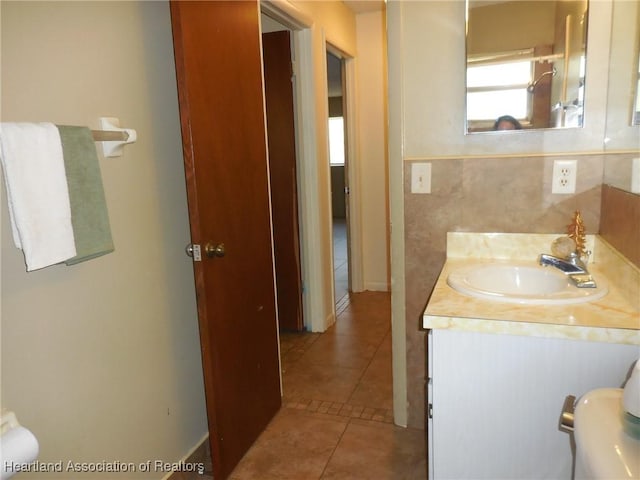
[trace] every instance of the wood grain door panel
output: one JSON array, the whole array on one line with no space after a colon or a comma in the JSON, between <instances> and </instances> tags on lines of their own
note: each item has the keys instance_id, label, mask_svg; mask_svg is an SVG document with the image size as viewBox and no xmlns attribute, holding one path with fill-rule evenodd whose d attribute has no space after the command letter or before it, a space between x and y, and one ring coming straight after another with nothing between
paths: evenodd
<instances>
[{"instance_id":1,"label":"wood grain door panel","mask_svg":"<svg viewBox=\"0 0 640 480\"><path fill-rule=\"evenodd\" d=\"M290 41L289 31L279 31L263 34L263 56L270 174L276 274L278 315L280 329L288 331L301 331L303 327L302 304L302 289L299 236L294 106Z\"/></svg>"},{"instance_id":2,"label":"wood grain door panel","mask_svg":"<svg viewBox=\"0 0 640 480\"><path fill-rule=\"evenodd\" d=\"M194 263L202 356L211 447L215 478L226 478L280 407L281 401L273 259L259 26L259 9L257 1L203 2L172 1L171 10L192 242L202 246L202 261ZM207 243L225 245L225 256L210 258L204 253Z\"/></svg>"}]
</instances>

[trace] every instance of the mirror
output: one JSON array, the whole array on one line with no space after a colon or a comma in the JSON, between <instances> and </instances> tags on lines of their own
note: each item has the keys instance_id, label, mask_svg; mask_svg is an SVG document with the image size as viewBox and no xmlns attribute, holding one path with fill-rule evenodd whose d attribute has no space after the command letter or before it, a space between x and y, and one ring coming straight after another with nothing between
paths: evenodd
<instances>
[{"instance_id":1,"label":"mirror","mask_svg":"<svg viewBox=\"0 0 640 480\"><path fill-rule=\"evenodd\" d=\"M604 184L632 193L640 194L640 160L638 153L640 134L640 3L624 0L614 0L612 6L611 43L608 74L609 80L606 119L605 151L618 154L606 157L604 168Z\"/></svg>"},{"instance_id":2,"label":"mirror","mask_svg":"<svg viewBox=\"0 0 640 480\"><path fill-rule=\"evenodd\" d=\"M466 78L466 133L478 133L505 129L518 130L582 127L588 10L588 0L513 0L507 1L467 0ZM497 119L503 116L509 116L499 125Z\"/></svg>"}]
</instances>

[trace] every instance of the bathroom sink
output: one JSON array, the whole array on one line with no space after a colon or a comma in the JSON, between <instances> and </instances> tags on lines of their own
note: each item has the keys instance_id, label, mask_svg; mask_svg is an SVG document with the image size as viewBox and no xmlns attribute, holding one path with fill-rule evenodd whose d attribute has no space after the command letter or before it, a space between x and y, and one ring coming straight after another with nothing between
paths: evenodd
<instances>
[{"instance_id":1,"label":"bathroom sink","mask_svg":"<svg viewBox=\"0 0 640 480\"><path fill-rule=\"evenodd\" d=\"M530 263L505 263L495 262L477 264L461 267L451 272L447 279L448 285L457 291L468 296L500 302L537 305L554 305L573 304L594 301L606 295L608 290L599 278L597 288L577 288L571 281L569 277L553 267L545 267Z\"/></svg>"}]
</instances>

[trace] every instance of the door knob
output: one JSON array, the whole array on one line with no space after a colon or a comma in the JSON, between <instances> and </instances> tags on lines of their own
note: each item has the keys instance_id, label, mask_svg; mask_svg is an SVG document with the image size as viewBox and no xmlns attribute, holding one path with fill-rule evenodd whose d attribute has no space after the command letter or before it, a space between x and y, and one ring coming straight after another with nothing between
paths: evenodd
<instances>
[{"instance_id":1,"label":"door knob","mask_svg":"<svg viewBox=\"0 0 640 480\"><path fill-rule=\"evenodd\" d=\"M207 243L205 246L205 251L206 255L210 258L219 257L225 257L225 247L223 243L221 243L214 245L211 243Z\"/></svg>"}]
</instances>

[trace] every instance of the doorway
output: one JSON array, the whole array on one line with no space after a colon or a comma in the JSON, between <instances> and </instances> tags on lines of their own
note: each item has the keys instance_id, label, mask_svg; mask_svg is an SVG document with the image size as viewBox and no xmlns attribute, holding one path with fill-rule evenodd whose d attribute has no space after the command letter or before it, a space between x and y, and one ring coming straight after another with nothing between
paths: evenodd
<instances>
[{"instance_id":1,"label":"doorway","mask_svg":"<svg viewBox=\"0 0 640 480\"><path fill-rule=\"evenodd\" d=\"M348 171L347 136L345 126L346 108L344 82L344 72L343 61L337 54L327 51L326 59L327 69L329 157L331 176L332 231L334 272L333 279L335 304L339 305L351 290L350 282L349 233L348 196L349 192Z\"/></svg>"},{"instance_id":2,"label":"doorway","mask_svg":"<svg viewBox=\"0 0 640 480\"><path fill-rule=\"evenodd\" d=\"M328 119L327 92L323 96L323 104L319 102L318 86L327 85L326 60L322 66L317 64L315 50L319 47L313 19L298 10L286 8L284 4L262 0L261 5L262 32L284 30L290 31L295 103L294 112L295 116L300 257L302 276L302 307L305 331L324 332L335 322L336 312L333 271L332 219L330 191L330 174L328 144ZM359 217L358 192L352 188L348 200L351 207L349 211L349 283L352 291L362 291L361 235ZM355 61L333 46L328 45L322 37L322 47L325 53L329 50L342 60L345 111L355 112ZM351 186L356 185L355 177L357 156L354 141L346 144L347 157L351 160ZM345 119L345 133L347 138L355 138L356 127L352 115Z\"/></svg>"}]
</instances>

